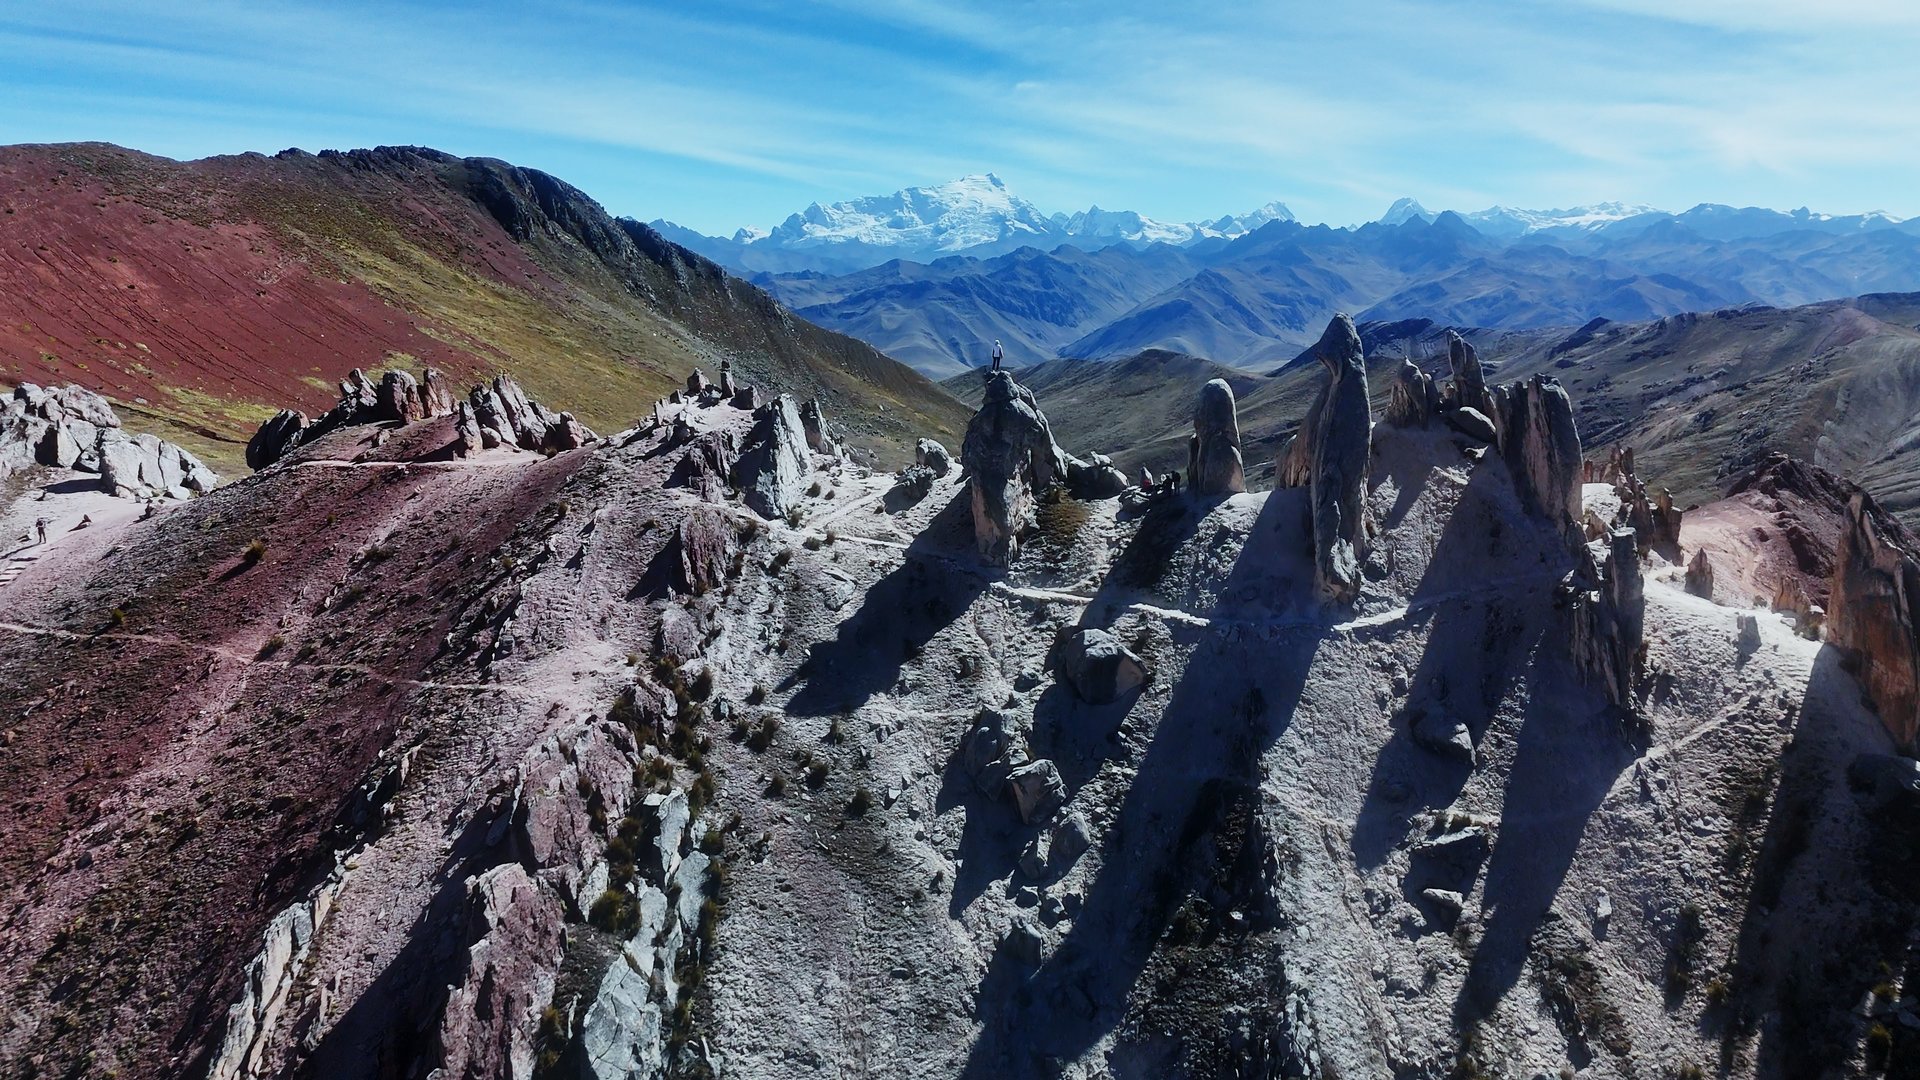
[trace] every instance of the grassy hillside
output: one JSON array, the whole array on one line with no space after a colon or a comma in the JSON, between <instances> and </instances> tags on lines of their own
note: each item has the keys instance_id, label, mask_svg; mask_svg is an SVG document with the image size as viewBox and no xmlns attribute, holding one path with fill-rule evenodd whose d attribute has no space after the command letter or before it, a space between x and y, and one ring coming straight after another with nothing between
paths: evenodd
<instances>
[{"instance_id":1,"label":"grassy hillside","mask_svg":"<svg viewBox=\"0 0 1920 1080\"><path fill-rule=\"evenodd\" d=\"M332 403L334 383L350 369L435 364L464 380L510 371L540 400L574 411L596 429L616 429L630 422L698 365L711 371L729 357L745 380L822 399L830 418L847 425L853 443L898 462L918 434L954 437L965 415L948 394L868 346L802 321L754 288L635 222L615 220L583 193L541 172L414 148L228 157L182 163L99 144L0 148L0 214L7 226L0 254L0 381L76 382L107 394L146 424L189 445L227 472L237 471L243 442L262 417L285 405L316 413Z\"/></svg>"}]
</instances>

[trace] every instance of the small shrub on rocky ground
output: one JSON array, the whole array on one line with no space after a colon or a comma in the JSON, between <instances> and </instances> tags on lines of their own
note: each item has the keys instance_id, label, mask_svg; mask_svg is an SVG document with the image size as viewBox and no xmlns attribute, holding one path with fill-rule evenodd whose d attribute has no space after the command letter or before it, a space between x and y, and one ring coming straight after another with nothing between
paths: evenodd
<instances>
[{"instance_id":1,"label":"small shrub on rocky ground","mask_svg":"<svg viewBox=\"0 0 1920 1080\"><path fill-rule=\"evenodd\" d=\"M874 799L872 794L866 786L862 785L857 788L849 801L847 808L848 814L853 817L863 817L874 807Z\"/></svg>"},{"instance_id":2,"label":"small shrub on rocky ground","mask_svg":"<svg viewBox=\"0 0 1920 1080\"><path fill-rule=\"evenodd\" d=\"M241 554L241 561L246 565L251 566L259 563L266 553L268 546L267 541L262 538L254 538L244 547Z\"/></svg>"}]
</instances>

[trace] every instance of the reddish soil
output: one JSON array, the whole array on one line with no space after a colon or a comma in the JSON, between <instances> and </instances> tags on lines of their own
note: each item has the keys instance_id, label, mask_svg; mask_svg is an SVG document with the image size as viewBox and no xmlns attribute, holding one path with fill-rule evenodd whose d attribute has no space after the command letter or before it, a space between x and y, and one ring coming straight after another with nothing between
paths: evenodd
<instances>
[{"instance_id":1,"label":"reddish soil","mask_svg":"<svg viewBox=\"0 0 1920 1080\"><path fill-rule=\"evenodd\" d=\"M0 1059L67 1061L106 1016L146 1054L179 1055L154 1074L183 1075L198 1069L267 918L332 865L332 850L352 837L352 800L408 709L434 708L430 671L454 622L505 571L492 568L492 552L543 508L587 455L512 455L455 464L339 463L363 451L375 428L349 428L302 450L311 463L263 474L145 522L121 521L61 537L43 565L9 585L0 654L11 684L31 689L5 716L0 782L0 983L23 995L1 1010L24 1027L0 1021ZM444 417L393 441L431 454L450 434ZM257 562L242 557L253 539L266 543Z\"/></svg>"},{"instance_id":2,"label":"reddish soil","mask_svg":"<svg viewBox=\"0 0 1920 1080\"><path fill-rule=\"evenodd\" d=\"M290 405L318 413L337 396L324 387L351 367L376 368L394 351L464 374L484 366L476 357L422 332L420 320L382 300L366 284L338 279L311 245L297 243L261 222L225 220L209 191L220 192L220 164L187 165L96 147L125 171L158 189L114 190L100 174L76 167L71 148L12 148L0 161L0 380L80 384L125 402L164 400L173 387L224 399ZM201 191L207 212L195 221L187 207L153 195L170 192Z\"/></svg>"}]
</instances>

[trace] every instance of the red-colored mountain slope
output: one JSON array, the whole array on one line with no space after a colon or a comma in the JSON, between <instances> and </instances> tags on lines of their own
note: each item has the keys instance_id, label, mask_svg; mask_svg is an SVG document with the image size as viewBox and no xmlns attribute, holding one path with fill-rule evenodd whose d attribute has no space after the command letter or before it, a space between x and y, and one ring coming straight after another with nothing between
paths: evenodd
<instances>
[{"instance_id":1,"label":"red-colored mountain slope","mask_svg":"<svg viewBox=\"0 0 1920 1080\"><path fill-rule=\"evenodd\" d=\"M699 365L731 359L745 379L823 399L859 444L897 457L915 434L953 434L962 416L959 405L928 381L861 343L804 323L756 289L635 222L614 219L583 193L541 172L416 148L225 157L183 163L100 144L0 148L0 381L80 383L233 471L246 435L272 409L289 405L317 413L335 400L332 382L349 367L434 364L465 380L492 371L511 371L539 398L576 412L596 429L617 430Z\"/></svg>"}]
</instances>

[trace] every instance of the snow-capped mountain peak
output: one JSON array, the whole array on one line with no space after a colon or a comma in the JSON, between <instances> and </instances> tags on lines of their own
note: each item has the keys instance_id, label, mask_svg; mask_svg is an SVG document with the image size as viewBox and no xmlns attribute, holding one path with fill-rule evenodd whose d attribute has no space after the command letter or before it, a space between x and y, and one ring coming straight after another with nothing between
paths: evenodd
<instances>
[{"instance_id":1,"label":"snow-capped mountain peak","mask_svg":"<svg viewBox=\"0 0 1920 1080\"><path fill-rule=\"evenodd\" d=\"M1379 220L1380 225L1399 225L1416 218L1422 221L1431 222L1436 215L1426 210L1417 200L1410 197L1403 197L1396 200Z\"/></svg>"},{"instance_id":2,"label":"snow-capped mountain peak","mask_svg":"<svg viewBox=\"0 0 1920 1080\"><path fill-rule=\"evenodd\" d=\"M992 244L1018 236L1043 236L1050 230L1046 217L1032 204L1011 193L997 175L986 173L966 176L937 186L904 188L889 195L865 197L824 206L815 202L754 241L795 248L852 243L913 253L946 253Z\"/></svg>"}]
</instances>

